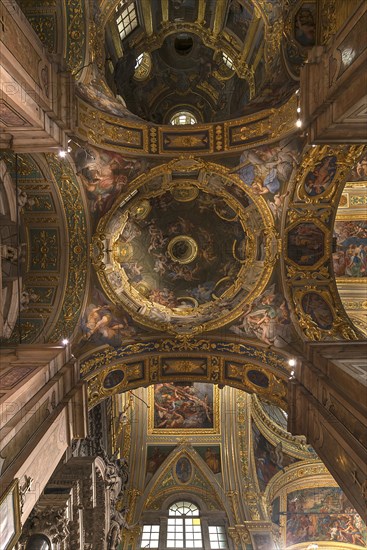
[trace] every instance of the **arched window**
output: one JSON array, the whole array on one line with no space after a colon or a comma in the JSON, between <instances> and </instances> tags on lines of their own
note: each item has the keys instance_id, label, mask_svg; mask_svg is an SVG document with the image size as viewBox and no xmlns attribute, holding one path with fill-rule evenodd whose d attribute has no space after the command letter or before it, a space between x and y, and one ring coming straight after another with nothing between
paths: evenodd
<instances>
[{"instance_id":1,"label":"arched window","mask_svg":"<svg viewBox=\"0 0 367 550\"><path fill-rule=\"evenodd\" d=\"M192 125L197 123L197 119L195 117L191 112L187 111L180 111L176 113L171 117L170 122L173 125Z\"/></svg>"},{"instance_id":2,"label":"arched window","mask_svg":"<svg viewBox=\"0 0 367 550\"><path fill-rule=\"evenodd\" d=\"M167 527L167 548L178 548L183 549L190 548L203 548L202 537L201 521L199 516L200 514L198 507L193 503L186 501L179 501L170 506Z\"/></svg>"},{"instance_id":3,"label":"arched window","mask_svg":"<svg viewBox=\"0 0 367 550\"><path fill-rule=\"evenodd\" d=\"M214 520L207 514L202 514L199 507L195 503L184 500L180 500L171 504L166 512L160 510L155 522L150 514L150 524L143 525L143 532L140 547L141 549L145 548L165 550L171 549L182 550L192 550L196 549L209 550L226 550L229 548L226 534L225 521L218 519Z\"/></svg>"}]
</instances>

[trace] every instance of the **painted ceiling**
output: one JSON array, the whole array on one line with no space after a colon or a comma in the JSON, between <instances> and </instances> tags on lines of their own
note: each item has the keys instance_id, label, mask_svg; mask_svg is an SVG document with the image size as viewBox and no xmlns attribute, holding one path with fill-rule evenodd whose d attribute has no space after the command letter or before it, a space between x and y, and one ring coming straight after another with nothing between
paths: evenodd
<instances>
[{"instance_id":1,"label":"painted ceiling","mask_svg":"<svg viewBox=\"0 0 367 550\"><path fill-rule=\"evenodd\" d=\"M260 365L266 357L267 366L275 365L271 374L286 382L288 358L303 340L358 339L363 328L363 299L349 300L364 272L364 219L361 210L354 214L353 228L335 215L345 182L365 181L363 147L329 146L310 147L303 132L296 127L298 70L318 34L324 36L328 22L320 18L314 3L246 1L222 2L217 10L214 2L157 2L152 10L147 3L136 2L138 27L123 41L116 33L118 2L103 0L90 14L85 3L68 6L61 21L73 30L64 45L54 3L41 10L24 1L22 6L49 51L66 50L68 65L76 80L74 127L69 142L70 156L66 158L20 156L23 165L36 161L39 182L22 173L21 185L25 193L46 195L50 180L55 180L59 191L50 210L46 199L38 206L24 205L22 212L25 228L22 239L29 244L23 268L28 302L21 312L22 338L28 342L47 337L73 336L84 362L91 379L102 381L99 354L116 353L116 357L133 357L132 349L148 350L156 338L158 349L203 351L205 346L195 336L211 339L213 355L206 374L217 380L239 380L238 384L248 384L247 371L238 362L214 364L214 355L228 343L228 354L239 348ZM143 80L133 70L135 115L117 95L116 67L129 49L137 56L147 51L153 61ZM179 107L185 102L201 115L203 124L178 127L154 124L154 117L166 100ZM163 358L156 367L144 358L141 377L146 383L164 371ZM343 300L355 311L356 328L345 313L336 285L335 272L344 288ZM51 281L55 288L62 279L55 301L42 305L42 297ZM364 201L359 187L345 194L345 201ZM79 29L90 15L91 23L87 41ZM40 247L55 264L38 262ZM234 70L224 64L223 52L233 60ZM8 158L9 170L15 182L14 158ZM59 217L67 232L64 239L58 229ZM263 382L270 392L277 380ZM154 115L148 123L142 119L148 112ZM110 370L115 362L106 359L105 367ZM68 255L63 242L73 244ZM334 230L340 237L335 251ZM42 243L37 232L43 223ZM353 261L346 265L354 245ZM163 110L168 117L170 110L168 103ZM57 317L61 307L64 322ZM247 98L239 100L239 89Z\"/></svg>"}]
</instances>

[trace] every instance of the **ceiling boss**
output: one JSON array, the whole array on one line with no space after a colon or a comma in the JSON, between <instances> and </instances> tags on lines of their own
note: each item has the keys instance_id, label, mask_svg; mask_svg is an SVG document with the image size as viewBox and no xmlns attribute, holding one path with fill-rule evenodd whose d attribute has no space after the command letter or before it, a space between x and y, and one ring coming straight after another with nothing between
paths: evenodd
<instances>
[{"instance_id":1,"label":"ceiling boss","mask_svg":"<svg viewBox=\"0 0 367 550\"><path fill-rule=\"evenodd\" d=\"M157 167L133 181L126 196L120 197L114 206L100 221L92 245L92 259L99 279L110 300L125 309L138 323L157 330L178 334L196 334L221 327L240 316L261 293L269 281L278 254L279 244L270 209L263 198L254 194L238 177L219 165L188 159Z\"/></svg>"}]
</instances>

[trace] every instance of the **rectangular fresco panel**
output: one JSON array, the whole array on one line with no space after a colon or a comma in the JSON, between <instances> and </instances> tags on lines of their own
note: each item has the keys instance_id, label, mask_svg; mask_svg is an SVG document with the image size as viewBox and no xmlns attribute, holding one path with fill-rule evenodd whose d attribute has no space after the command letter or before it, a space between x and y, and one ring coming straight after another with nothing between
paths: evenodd
<instances>
[{"instance_id":1,"label":"rectangular fresco panel","mask_svg":"<svg viewBox=\"0 0 367 550\"><path fill-rule=\"evenodd\" d=\"M154 414L153 425L154 429L163 430L171 429L178 430L182 430L186 429L191 430L214 429L214 396L213 385L206 383L163 383L154 386Z\"/></svg>"},{"instance_id":2,"label":"rectangular fresco panel","mask_svg":"<svg viewBox=\"0 0 367 550\"><path fill-rule=\"evenodd\" d=\"M336 220L334 228L334 237L336 238L337 246L336 251L333 255L333 266L336 277L357 278L367 277L367 220Z\"/></svg>"},{"instance_id":3,"label":"rectangular fresco panel","mask_svg":"<svg viewBox=\"0 0 367 550\"><path fill-rule=\"evenodd\" d=\"M287 546L303 542L320 541L329 541L342 542L359 546L365 547L367 540L366 527L361 518L351 506L339 487L322 487L295 491L287 494L287 531L286 536Z\"/></svg>"}]
</instances>

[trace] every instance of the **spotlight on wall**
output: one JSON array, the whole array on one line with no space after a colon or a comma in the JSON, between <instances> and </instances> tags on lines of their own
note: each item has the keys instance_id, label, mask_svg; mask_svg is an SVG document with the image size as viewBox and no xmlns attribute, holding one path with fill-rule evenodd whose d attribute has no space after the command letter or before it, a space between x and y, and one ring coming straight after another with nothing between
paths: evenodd
<instances>
[{"instance_id":1,"label":"spotlight on wall","mask_svg":"<svg viewBox=\"0 0 367 550\"><path fill-rule=\"evenodd\" d=\"M62 345L66 346L67 345L69 344L69 340L66 338L65 337L62 341Z\"/></svg>"},{"instance_id":2,"label":"spotlight on wall","mask_svg":"<svg viewBox=\"0 0 367 550\"><path fill-rule=\"evenodd\" d=\"M307 550L318 550L319 546L317 544L313 543L309 545L306 549Z\"/></svg>"},{"instance_id":3,"label":"spotlight on wall","mask_svg":"<svg viewBox=\"0 0 367 550\"><path fill-rule=\"evenodd\" d=\"M288 360L288 363L290 367L294 367L296 364L296 360L293 358L292 358Z\"/></svg>"},{"instance_id":4,"label":"spotlight on wall","mask_svg":"<svg viewBox=\"0 0 367 550\"><path fill-rule=\"evenodd\" d=\"M65 158L67 153L67 151L63 150L59 150L58 155L61 158Z\"/></svg>"},{"instance_id":5,"label":"spotlight on wall","mask_svg":"<svg viewBox=\"0 0 367 550\"><path fill-rule=\"evenodd\" d=\"M298 120L297 118L296 125L299 129L302 125L302 121L299 119Z\"/></svg>"},{"instance_id":6,"label":"spotlight on wall","mask_svg":"<svg viewBox=\"0 0 367 550\"><path fill-rule=\"evenodd\" d=\"M297 109L297 113L300 113L301 111L301 107L298 106Z\"/></svg>"}]
</instances>

